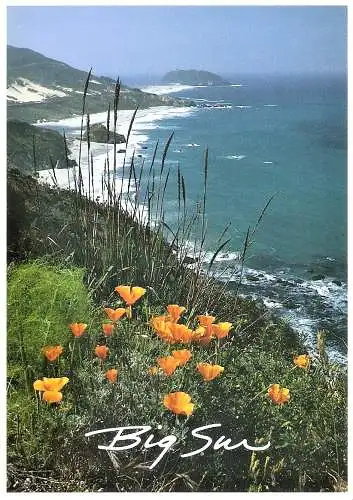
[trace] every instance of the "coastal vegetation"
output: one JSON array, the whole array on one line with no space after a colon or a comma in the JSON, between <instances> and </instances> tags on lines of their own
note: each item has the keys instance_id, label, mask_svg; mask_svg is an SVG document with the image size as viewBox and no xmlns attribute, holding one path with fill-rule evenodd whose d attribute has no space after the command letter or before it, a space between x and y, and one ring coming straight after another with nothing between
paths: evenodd
<instances>
[{"instance_id":1,"label":"coastal vegetation","mask_svg":"<svg viewBox=\"0 0 353 500\"><path fill-rule=\"evenodd\" d=\"M8 168L15 168L24 173L33 173L37 170L45 169L49 166L56 168L64 168L71 167L76 164L76 161L69 158L71 153L64 140L63 136L56 131L34 126L19 120L7 120L7 160Z\"/></svg>"},{"instance_id":2,"label":"coastal vegetation","mask_svg":"<svg viewBox=\"0 0 353 500\"><path fill-rule=\"evenodd\" d=\"M29 49L7 46L7 118L13 120L19 120L31 123L39 121L51 121L81 115L83 91L86 80L87 73L72 67L62 62L47 57ZM122 85L119 100L119 109L134 109L138 106L141 109L153 106L190 106L194 103L189 100L157 95L148 93ZM91 80L89 92L86 92L85 99L86 112L93 113L107 109L114 91L115 82L112 78L94 75Z\"/></svg>"},{"instance_id":3,"label":"coastal vegetation","mask_svg":"<svg viewBox=\"0 0 353 500\"><path fill-rule=\"evenodd\" d=\"M75 190L61 190L53 178L53 186L39 184L35 178L11 168L8 172L8 244L9 278L8 329L8 491L171 491L272 491L346 491L347 481L347 403L346 368L327 359L324 332L318 332L316 348L310 353L301 336L263 306L228 289L226 282L218 282L212 271L216 255L227 246L226 231L220 235L218 247L206 270L201 257L205 240L208 179L208 151L203 166L203 194L195 214L186 211L186 187L181 168L177 170L178 223L170 228L164 217L164 193L171 173L165 164L171 137L164 146L157 145L151 164L138 173L133 162L124 164L122 175L128 177L131 188L126 194L116 182L116 165L108 165L108 173L103 179L107 203L97 204L82 183L81 165L75 167ZM97 448L109 444L113 436L87 434L96 430L131 426L150 426L154 443L172 434L177 440L155 465L163 446L136 446L123 452ZM240 260L232 270L234 278L240 282L249 246L256 236L256 226L246 232ZM194 429L221 423L207 430L209 446L201 453L181 459L180 455L200 448L206 441L191 435ZM245 440L261 452L240 447L227 451L224 441L229 438L232 445ZM133 189L144 174L147 178L147 190L135 198ZM202 242L190 256L184 243L192 238ZM113 113L116 117L120 95L119 81L115 87Z\"/></svg>"}]
</instances>

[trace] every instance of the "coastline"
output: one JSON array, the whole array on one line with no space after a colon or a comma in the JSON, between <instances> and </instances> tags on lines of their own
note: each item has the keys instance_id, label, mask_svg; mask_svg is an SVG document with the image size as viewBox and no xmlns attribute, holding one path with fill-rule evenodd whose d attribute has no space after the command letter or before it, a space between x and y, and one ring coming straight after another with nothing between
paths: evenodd
<instances>
[{"instance_id":1,"label":"coastline","mask_svg":"<svg viewBox=\"0 0 353 500\"><path fill-rule=\"evenodd\" d=\"M150 137L144 132L157 128L157 122L167 119L190 115L198 108L161 106L138 110L132 127L128 143L121 143L116 145L116 150L127 150L116 154L116 165L117 171L122 170L124 162L128 165L134 153L143 156L143 147ZM114 163L114 144L90 142L90 154L93 158L93 167L95 176L94 199L98 197L100 202L104 202L104 193L102 193L102 179L108 159L111 171ZM54 129L60 132L65 131L72 157L79 164L81 116L77 116L56 121L36 123L34 125L45 128ZM67 189L74 185L74 169L54 169L59 188ZM126 138L134 110L118 110L117 133L123 134ZM88 151L84 141L81 148L81 157L80 164L82 172L82 179L84 190L88 193L89 173ZM39 170L39 180L50 185L54 184L52 169ZM90 125L107 123L107 112L90 114ZM127 181L117 176L115 180L117 191L125 192L127 188ZM111 112L109 123L113 123L113 112Z\"/></svg>"}]
</instances>

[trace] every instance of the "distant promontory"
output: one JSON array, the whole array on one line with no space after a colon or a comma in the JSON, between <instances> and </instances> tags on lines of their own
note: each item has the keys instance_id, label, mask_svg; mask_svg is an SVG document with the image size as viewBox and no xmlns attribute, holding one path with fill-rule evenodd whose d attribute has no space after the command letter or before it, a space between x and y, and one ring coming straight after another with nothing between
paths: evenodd
<instances>
[{"instance_id":1,"label":"distant promontory","mask_svg":"<svg viewBox=\"0 0 353 500\"><path fill-rule=\"evenodd\" d=\"M214 73L208 71L196 70L175 70L167 73L162 79L163 83L177 83L187 85L231 85L231 83L227 81L220 76Z\"/></svg>"}]
</instances>

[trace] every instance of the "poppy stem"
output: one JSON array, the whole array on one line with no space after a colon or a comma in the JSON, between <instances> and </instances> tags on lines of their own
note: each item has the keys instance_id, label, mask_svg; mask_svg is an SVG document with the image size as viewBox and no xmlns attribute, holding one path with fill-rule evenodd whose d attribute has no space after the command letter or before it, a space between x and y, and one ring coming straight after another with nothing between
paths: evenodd
<instances>
[{"instance_id":1,"label":"poppy stem","mask_svg":"<svg viewBox=\"0 0 353 500\"><path fill-rule=\"evenodd\" d=\"M263 393L267 391L267 388L266 388L262 390L258 393L250 400L249 399L249 403L253 401L254 400Z\"/></svg>"},{"instance_id":2,"label":"poppy stem","mask_svg":"<svg viewBox=\"0 0 353 500\"><path fill-rule=\"evenodd\" d=\"M71 356L70 365L70 378L74 377L73 376L73 368L74 356L76 341L77 338L75 337L73 340Z\"/></svg>"},{"instance_id":3,"label":"poppy stem","mask_svg":"<svg viewBox=\"0 0 353 500\"><path fill-rule=\"evenodd\" d=\"M36 398L36 405L37 413L39 416L40 410L40 397L38 392L36 391L35 390Z\"/></svg>"},{"instance_id":4,"label":"poppy stem","mask_svg":"<svg viewBox=\"0 0 353 500\"><path fill-rule=\"evenodd\" d=\"M80 365L82 364L81 349L81 343L79 343L78 348L78 354Z\"/></svg>"}]
</instances>

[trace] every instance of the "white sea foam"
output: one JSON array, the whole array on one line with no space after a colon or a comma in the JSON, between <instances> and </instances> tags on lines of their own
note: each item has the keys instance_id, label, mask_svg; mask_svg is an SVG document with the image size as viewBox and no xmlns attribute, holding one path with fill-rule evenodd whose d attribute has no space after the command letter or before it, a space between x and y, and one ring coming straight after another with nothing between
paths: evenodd
<instances>
[{"instance_id":1,"label":"white sea foam","mask_svg":"<svg viewBox=\"0 0 353 500\"><path fill-rule=\"evenodd\" d=\"M235 105L234 107L241 109L245 109L252 108L252 106L248 105Z\"/></svg>"},{"instance_id":2,"label":"white sea foam","mask_svg":"<svg viewBox=\"0 0 353 500\"><path fill-rule=\"evenodd\" d=\"M237 261L238 262L240 257L240 253L238 252L220 252L216 257L213 262L233 262ZM210 251L206 251L204 254L204 262L208 264L210 263L213 258L214 254L214 252Z\"/></svg>"},{"instance_id":3,"label":"white sea foam","mask_svg":"<svg viewBox=\"0 0 353 500\"><path fill-rule=\"evenodd\" d=\"M298 286L304 289L308 292L316 293L318 295L329 305L338 311L345 312L347 305L347 286L344 282L340 286L334 283L330 279L326 278L322 280L312 281L313 280L301 282Z\"/></svg>"},{"instance_id":4,"label":"white sea foam","mask_svg":"<svg viewBox=\"0 0 353 500\"><path fill-rule=\"evenodd\" d=\"M278 105L276 104L264 104L264 107L278 107Z\"/></svg>"},{"instance_id":5,"label":"white sea foam","mask_svg":"<svg viewBox=\"0 0 353 500\"><path fill-rule=\"evenodd\" d=\"M134 122L132 132L136 132L137 130L146 129L153 126L155 128L154 123L167 118L175 118L183 116L187 116L197 112L197 108L191 107L157 106L138 111ZM64 129L75 129L79 132L81 125L81 115L80 115L56 121L42 122L43 127L54 127L58 129L61 127ZM132 110L118 110L117 129L118 133L127 133L128 128L134 111ZM107 112L101 112L99 113L94 113L90 115L90 125L101 123L105 124L107 120ZM111 112L110 119L110 123L113 124L114 114L115 113ZM41 124L35 123L35 125L41 125Z\"/></svg>"},{"instance_id":6,"label":"white sea foam","mask_svg":"<svg viewBox=\"0 0 353 500\"><path fill-rule=\"evenodd\" d=\"M246 267L245 272L244 273L246 278L247 275L257 278L256 282L273 282L277 280L277 278L275 275L254 269Z\"/></svg>"},{"instance_id":7,"label":"white sea foam","mask_svg":"<svg viewBox=\"0 0 353 500\"><path fill-rule=\"evenodd\" d=\"M144 92L149 93L160 95L169 94L178 92L194 88L194 86L178 84L172 84L168 85L152 85L141 87L140 90Z\"/></svg>"},{"instance_id":8,"label":"white sea foam","mask_svg":"<svg viewBox=\"0 0 353 500\"><path fill-rule=\"evenodd\" d=\"M199 262L202 265L208 265L212 260L217 263L235 262L239 262L240 254L239 252L229 251L219 252L214 259L215 251L206 250L200 248L200 244L198 241L186 240L182 243L182 247L177 250L176 249L176 253L181 259L186 256L190 258L197 258L197 266ZM194 263L188 266L193 267Z\"/></svg>"},{"instance_id":9,"label":"white sea foam","mask_svg":"<svg viewBox=\"0 0 353 500\"><path fill-rule=\"evenodd\" d=\"M340 286L334 283L328 278L316 281L308 280L299 283L295 278L286 277L289 270L273 274L247 267L244 269L242 282L245 287L247 296L262 300L265 306L273 310L287 321L297 331L302 334L306 341L309 351L314 350L316 342L316 334L321 321L310 313L312 303L324 308L336 315L345 315L347 308L347 284L342 282ZM328 351L329 359L345 364L347 360L345 356L331 344ZM226 272L219 275L219 279L237 282L240 275L231 276L230 272ZM295 308L287 306L294 301Z\"/></svg>"},{"instance_id":10,"label":"white sea foam","mask_svg":"<svg viewBox=\"0 0 353 500\"><path fill-rule=\"evenodd\" d=\"M254 299L260 299L269 310L275 310L277 315L279 315L288 322L291 327L300 334L305 341L309 354L315 354L316 348L316 333L318 329L318 324L316 319L310 315L303 305L301 305L293 309L286 306L286 299L282 302L266 296L264 290L260 290L260 293L250 293L250 296ZM344 364L348 363L347 362L346 356L339 351L335 347L330 346L327 351L328 356L330 360ZM258 287L260 282L258 281L253 283L254 287ZM245 273L249 273L249 269L246 269ZM266 284L262 282L262 286L266 286ZM249 297L249 292L245 295ZM245 296L243 292L241 295Z\"/></svg>"},{"instance_id":11,"label":"white sea foam","mask_svg":"<svg viewBox=\"0 0 353 500\"><path fill-rule=\"evenodd\" d=\"M233 160L241 160L247 157L245 156L247 155L227 155L222 158Z\"/></svg>"},{"instance_id":12,"label":"white sea foam","mask_svg":"<svg viewBox=\"0 0 353 500\"><path fill-rule=\"evenodd\" d=\"M270 299L267 297L262 297L262 299L266 307L270 309L279 309L283 307L283 304L279 303L281 302L274 301Z\"/></svg>"},{"instance_id":13,"label":"white sea foam","mask_svg":"<svg viewBox=\"0 0 353 500\"><path fill-rule=\"evenodd\" d=\"M281 316L288 322L291 327L301 334L304 339L305 337L305 343L309 354L316 355L316 346L317 338L316 333L317 331L315 319L309 317L304 314L302 308L298 308L297 310L289 310L281 309ZM344 355L335 348L330 346L327 350L328 358L333 362L337 362L344 365L348 362L346 356Z\"/></svg>"},{"instance_id":14,"label":"white sea foam","mask_svg":"<svg viewBox=\"0 0 353 500\"><path fill-rule=\"evenodd\" d=\"M264 164L273 164L273 162L271 161L263 161Z\"/></svg>"},{"instance_id":15,"label":"white sea foam","mask_svg":"<svg viewBox=\"0 0 353 500\"><path fill-rule=\"evenodd\" d=\"M202 108L205 110L218 110L231 109L234 107L230 104L227 104L219 103L219 105L207 105L207 104Z\"/></svg>"},{"instance_id":16,"label":"white sea foam","mask_svg":"<svg viewBox=\"0 0 353 500\"><path fill-rule=\"evenodd\" d=\"M321 297L322 301L339 312L345 312L347 307L347 284L342 282L340 286L334 283L328 277L323 280L311 281L313 280L305 280L302 282L296 282L289 278L284 280L281 277L282 280L279 284L290 286L302 295L303 294ZM247 280L247 284L254 282L254 287L257 284L264 284L267 282L278 282L278 275L268 273L250 268L246 268L244 274L246 279L247 274L257 280Z\"/></svg>"}]
</instances>

